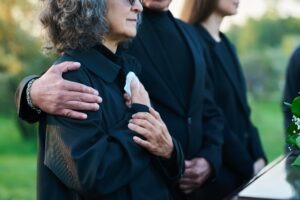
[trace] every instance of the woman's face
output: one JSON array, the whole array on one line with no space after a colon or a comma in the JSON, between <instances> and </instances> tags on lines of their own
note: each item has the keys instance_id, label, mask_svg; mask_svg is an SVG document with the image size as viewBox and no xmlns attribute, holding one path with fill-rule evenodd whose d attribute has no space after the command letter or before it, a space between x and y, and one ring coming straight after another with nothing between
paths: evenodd
<instances>
[{"instance_id":1,"label":"woman's face","mask_svg":"<svg viewBox=\"0 0 300 200\"><path fill-rule=\"evenodd\" d=\"M237 13L237 9L239 4L239 0L219 0L218 2L216 11L222 16L225 17L223 16L228 16L233 15Z\"/></svg>"},{"instance_id":2,"label":"woman's face","mask_svg":"<svg viewBox=\"0 0 300 200\"><path fill-rule=\"evenodd\" d=\"M135 37L137 33L137 29L138 15L143 9L141 4L141 0L133 0L131 5L130 0L107 0L107 20L109 27L109 33L108 33L106 38L109 38L110 40L117 41L117 42L122 41L127 38Z\"/></svg>"}]
</instances>

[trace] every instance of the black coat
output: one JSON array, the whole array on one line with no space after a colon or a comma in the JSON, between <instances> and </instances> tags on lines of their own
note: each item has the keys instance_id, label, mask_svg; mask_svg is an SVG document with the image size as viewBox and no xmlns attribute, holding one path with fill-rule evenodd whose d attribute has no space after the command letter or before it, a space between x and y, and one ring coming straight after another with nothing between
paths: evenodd
<instances>
[{"instance_id":1,"label":"black coat","mask_svg":"<svg viewBox=\"0 0 300 200\"><path fill-rule=\"evenodd\" d=\"M73 50L67 51L55 64L65 61L76 61L81 63L81 68L77 71L64 74L65 79L78 82L92 87L98 90L104 100L99 111L88 112L88 120L75 120L60 116L42 115L40 120L38 162L38 199L101 199L122 200L126 199L135 200L171 199L169 187L171 182L179 179L183 171L183 155L179 144L174 140L174 150L171 161L167 161L153 155L135 143L132 138L134 133L127 128L128 122L134 112L147 111L147 107L135 103L130 110L124 105L123 90L125 74L119 65L112 62L94 48L85 51ZM123 66L129 66L133 72L135 63L129 59L124 59Z\"/></svg>"},{"instance_id":2,"label":"black coat","mask_svg":"<svg viewBox=\"0 0 300 200\"><path fill-rule=\"evenodd\" d=\"M294 52L289 61L286 72L286 80L285 85L283 98L283 102L292 103L293 99L297 96L299 96L300 88L300 83L299 79L300 73L300 47L298 47ZM291 123L292 115L289 108L285 105L283 105L284 118L285 122L285 126L286 130L288 126Z\"/></svg>"},{"instance_id":3,"label":"black coat","mask_svg":"<svg viewBox=\"0 0 300 200\"><path fill-rule=\"evenodd\" d=\"M168 59L162 50L161 43L152 26L150 21L144 15L143 22L137 36L130 45L129 53L137 58L143 66L139 77L149 94L155 109L159 111L171 134L182 146L185 158L188 160L198 157L202 157L209 161L213 169L213 177L218 174L221 166L221 147L223 143L223 119L218 109L208 88L207 67L202 55L202 48L200 44L197 40L197 33L193 27L173 18L169 12L170 17L174 20L176 27L182 34L189 47L188 51L192 53L194 73L194 81L188 109L184 109L186 105L183 105L176 91L182 89L176 81L176 77L170 75L168 79L162 78L160 69L169 64ZM18 95L19 99L23 93L22 99L19 103L19 115L22 119L33 122L39 117L28 106L24 97L24 89L20 88ZM185 66L182 66L182 73L185 73ZM20 86L27 86L24 82ZM183 144L182 141L189 141ZM175 194L180 190L176 189Z\"/></svg>"},{"instance_id":4,"label":"black coat","mask_svg":"<svg viewBox=\"0 0 300 200\"><path fill-rule=\"evenodd\" d=\"M253 163L259 158L267 159L264 154L257 130L250 120L250 109L248 105L246 94L246 86L245 81L240 64L233 46L228 40L225 35L221 33L221 40L223 41L229 52L227 52L230 56L233 62L233 66L228 66L223 52L221 52L219 48L216 48L216 43L209 33L202 27L196 27L198 32L199 42L203 44L204 53L204 57L209 67L208 72L212 85L212 89L214 96L216 102L222 111L225 118L224 140L223 151L223 162L222 171L217 179L216 184L220 183L220 185L215 185L212 190L219 188L223 190L228 187L228 183L232 183L233 185L231 189L238 187L242 182L250 179L253 174ZM216 193L216 190L211 192ZM231 191L226 191L230 193Z\"/></svg>"},{"instance_id":5,"label":"black coat","mask_svg":"<svg viewBox=\"0 0 300 200\"><path fill-rule=\"evenodd\" d=\"M161 69L168 66L171 68L169 60L165 53L159 38L147 16L143 15L143 22L140 28L137 36L130 47L128 53L138 59L142 66L140 78L146 89L149 93L150 97L155 108L159 111L169 130L171 135L176 138L178 142L189 141L186 143L181 143L186 160L198 157L204 157L209 161L215 173L218 173L221 162L221 146L223 142L223 137L222 133L223 125L223 121L219 111L212 99L211 95L207 89L206 69L206 65L203 59L202 52L202 48L197 41L197 36L193 27L179 20L174 19L170 12L169 14L174 24L182 34L184 39L188 45L187 51L191 52L194 65L192 66L194 69L194 81L191 90L190 102L187 106L182 104L178 95L183 93L177 91L182 89L174 77L171 73L167 79L162 74L165 70ZM185 73L185 66L182 66L182 73ZM183 108L188 107L187 111Z\"/></svg>"}]
</instances>

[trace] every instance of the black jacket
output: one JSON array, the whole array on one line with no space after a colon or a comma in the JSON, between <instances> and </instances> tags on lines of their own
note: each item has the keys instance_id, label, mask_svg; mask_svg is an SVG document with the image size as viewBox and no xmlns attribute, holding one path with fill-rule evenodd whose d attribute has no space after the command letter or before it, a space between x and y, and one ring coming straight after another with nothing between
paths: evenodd
<instances>
[{"instance_id":1,"label":"black jacket","mask_svg":"<svg viewBox=\"0 0 300 200\"><path fill-rule=\"evenodd\" d=\"M202 27L198 25L197 29L200 42L203 44L204 53L204 57L209 66L208 73L213 86L212 90L214 95L214 99L222 111L225 118L224 140L223 151L223 156L224 166L230 168L236 178L242 181L245 180L250 179L253 174L253 164L258 158L262 158L266 159L259 137L257 129L252 123L250 119L250 109L248 105L246 94L246 86L245 81L240 64L233 46L228 40L225 35L221 33L221 38L228 50L234 66L228 66L223 52L221 52L219 48L216 48L216 43L207 31Z\"/></svg>"},{"instance_id":2,"label":"black jacket","mask_svg":"<svg viewBox=\"0 0 300 200\"><path fill-rule=\"evenodd\" d=\"M64 74L65 79L81 83L96 88L104 99L100 110L93 112L88 112L88 120L75 120L64 117L43 114L40 119L38 162L38 199L101 199L122 200L127 199L134 200L147 199L151 200L156 199L171 199L170 191L171 183L179 179L183 171L183 155L179 144L174 140L174 149L171 160L167 161L152 155L135 143L132 138L135 134L127 128L128 122L134 112L147 111L147 106L136 104L129 110L124 103L123 90L126 68L136 72L135 68L136 64L129 59L122 59L123 68L112 62L94 48L85 51L73 50L67 51L63 56L59 58L56 64L65 61L76 61L81 63L81 68L77 71Z\"/></svg>"},{"instance_id":3,"label":"black jacket","mask_svg":"<svg viewBox=\"0 0 300 200\"><path fill-rule=\"evenodd\" d=\"M160 40L155 32L149 19L144 15L142 24L137 35L129 49L128 53L138 59L142 66L140 78L146 89L149 93L151 99L154 106L158 110L166 124L172 136L176 138L179 142L188 141L186 144L181 143L183 148L184 154L187 160L198 157L203 157L207 159L212 166L215 173L217 174L221 163L221 146L223 142L223 137L222 133L223 125L223 121L220 112L213 101L210 93L207 89L207 68L202 55L202 48L197 40L197 36L193 27L179 20L174 19L170 12L170 17L174 20L174 24L183 35L183 39L187 42L189 49L186 50L192 53L194 73L194 82L191 91L192 91L187 111L183 108L187 105L183 105L178 96L181 93L177 91L182 89L176 79L170 74L168 80L162 76L162 69L170 64L169 59L163 51ZM182 73L185 73L185 66L182 66Z\"/></svg>"},{"instance_id":4,"label":"black jacket","mask_svg":"<svg viewBox=\"0 0 300 200\"><path fill-rule=\"evenodd\" d=\"M221 166L221 147L223 143L223 119L219 110L214 102L208 86L209 84L207 77L207 66L203 59L202 48L197 39L197 34L194 28L179 20L174 19L170 12L169 14L176 26L183 36L183 38L187 43L193 59L194 77L194 81L192 91L187 111L180 101L176 91L182 89L176 81L176 77L171 76L168 79L162 78L160 69L169 64L168 59L173 59L167 57L162 50L160 41L147 17L143 16L143 22L138 32L137 36L130 45L132 47L127 52L137 58L142 65L141 73L139 77L149 94L152 102L155 108L160 114L167 126L171 134L182 146L185 157L187 160L199 157L207 158L213 169L213 177L217 174ZM20 102L19 116L26 120L34 121L39 117L34 113L28 111L25 99ZM185 73L185 66L182 66L182 73ZM19 97L23 94L20 91ZM189 141L183 144L182 141Z\"/></svg>"}]
</instances>

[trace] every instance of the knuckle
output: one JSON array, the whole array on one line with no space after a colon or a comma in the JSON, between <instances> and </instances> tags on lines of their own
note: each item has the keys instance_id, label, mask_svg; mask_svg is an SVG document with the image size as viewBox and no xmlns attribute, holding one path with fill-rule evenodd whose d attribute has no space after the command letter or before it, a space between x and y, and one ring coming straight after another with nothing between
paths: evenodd
<instances>
[{"instance_id":1,"label":"knuckle","mask_svg":"<svg viewBox=\"0 0 300 200\"><path fill-rule=\"evenodd\" d=\"M66 100L65 97L64 93L60 91L59 90L56 94L55 92L54 99L58 101L62 101L62 102Z\"/></svg>"},{"instance_id":2,"label":"knuckle","mask_svg":"<svg viewBox=\"0 0 300 200\"><path fill-rule=\"evenodd\" d=\"M75 103L74 101L74 105L76 108L85 107L85 104L83 104L80 102L76 101Z\"/></svg>"},{"instance_id":3,"label":"knuckle","mask_svg":"<svg viewBox=\"0 0 300 200\"><path fill-rule=\"evenodd\" d=\"M87 87L83 85L79 85L79 87L80 91L85 92L91 92L89 87Z\"/></svg>"},{"instance_id":4,"label":"knuckle","mask_svg":"<svg viewBox=\"0 0 300 200\"><path fill-rule=\"evenodd\" d=\"M65 115L64 114L63 112L61 113L60 112L55 106L51 106L48 111L49 111L50 114L56 114L54 113L61 114Z\"/></svg>"},{"instance_id":5,"label":"knuckle","mask_svg":"<svg viewBox=\"0 0 300 200\"><path fill-rule=\"evenodd\" d=\"M72 112L70 111L66 111L65 114L66 117L72 117Z\"/></svg>"},{"instance_id":6,"label":"knuckle","mask_svg":"<svg viewBox=\"0 0 300 200\"><path fill-rule=\"evenodd\" d=\"M57 80L56 85L57 83L58 88L63 88L64 84L64 81L62 79L58 79L60 80Z\"/></svg>"}]
</instances>

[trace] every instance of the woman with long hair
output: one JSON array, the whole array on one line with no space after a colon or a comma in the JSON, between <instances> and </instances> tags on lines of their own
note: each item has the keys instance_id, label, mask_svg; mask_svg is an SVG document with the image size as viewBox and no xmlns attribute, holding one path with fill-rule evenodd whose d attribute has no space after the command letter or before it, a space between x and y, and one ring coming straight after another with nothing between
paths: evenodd
<instances>
[{"instance_id":1,"label":"woman with long hair","mask_svg":"<svg viewBox=\"0 0 300 200\"><path fill-rule=\"evenodd\" d=\"M245 81L237 54L233 46L225 35L219 30L224 18L236 14L239 3L239 0L193 0L192 2L188 0L183 11L183 19L194 25L199 37L199 42L203 45L205 62L209 65L207 70L212 83L212 89L214 96L216 102L222 111L225 119L223 154L223 163L222 168L215 181L207 185L204 190L207 199L221 199L227 196L257 173L266 164L266 159L259 137L258 131L252 123L250 119L250 111L246 95L246 88Z\"/></svg>"}]
</instances>

